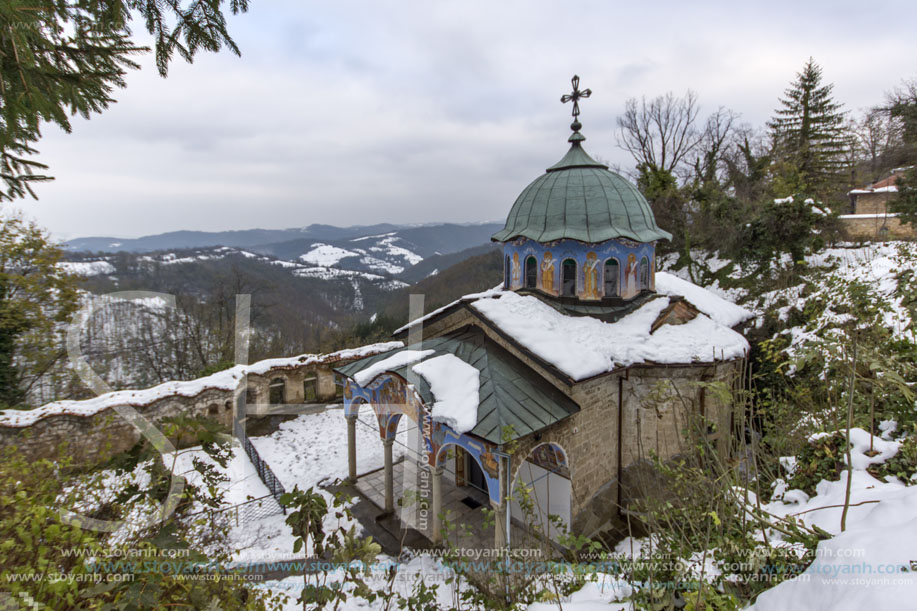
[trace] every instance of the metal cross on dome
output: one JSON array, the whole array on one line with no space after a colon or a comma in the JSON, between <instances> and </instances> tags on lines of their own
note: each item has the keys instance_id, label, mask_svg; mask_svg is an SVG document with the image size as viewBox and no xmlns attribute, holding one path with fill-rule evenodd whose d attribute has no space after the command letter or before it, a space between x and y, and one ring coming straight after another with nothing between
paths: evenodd
<instances>
[{"instance_id":1,"label":"metal cross on dome","mask_svg":"<svg viewBox=\"0 0 917 611\"><path fill-rule=\"evenodd\" d=\"M572 94L564 94L561 98L561 103L573 102L572 116L576 119L580 113L578 102L581 99L589 98L591 95L591 89L579 90L579 84L580 80L577 74L571 80L573 88Z\"/></svg>"}]
</instances>

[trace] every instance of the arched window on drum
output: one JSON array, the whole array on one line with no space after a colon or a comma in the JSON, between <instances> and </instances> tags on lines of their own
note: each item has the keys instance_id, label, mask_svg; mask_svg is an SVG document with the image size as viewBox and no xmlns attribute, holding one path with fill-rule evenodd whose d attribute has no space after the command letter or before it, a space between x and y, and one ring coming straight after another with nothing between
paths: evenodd
<instances>
[{"instance_id":1,"label":"arched window on drum","mask_svg":"<svg viewBox=\"0 0 917 611\"><path fill-rule=\"evenodd\" d=\"M525 266L525 287L529 289L535 289L537 284L537 274L538 264L537 259L533 256L526 257Z\"/></svg>"},{"instance_id":2,"label":"arched window on drum","mask_svg":"<svg viewBox=\"0 0 917 611\"><path fill-rule=\"evenodd\" d=\"M562 266L562 295L571 297L576 296L576 283L577 267L575 259L564 259Z\"/></svg>"},{"instance_id":3,"label":"arched window on drum","mask_svg":"<svg viewBox=\"0 0 917 611\"><path fill-rule=\"evenodd\" d=\"M606 261L604 265L604 297L617 297L619 292L618 288L620 273L618 259L611 258Z\"/></svg>"},{"instance_id":4,"label":"arched window on drum","mask_svg":"<svg viewBox=\"0 0 917 611\"><path fill-rule=\"evenodd\" d=\"M639 275L640 281L639 286L641 290L649 289L649 269L648 258L644 256L641 260L640 265L639 271Z\"/></svg>"}]
</instances>

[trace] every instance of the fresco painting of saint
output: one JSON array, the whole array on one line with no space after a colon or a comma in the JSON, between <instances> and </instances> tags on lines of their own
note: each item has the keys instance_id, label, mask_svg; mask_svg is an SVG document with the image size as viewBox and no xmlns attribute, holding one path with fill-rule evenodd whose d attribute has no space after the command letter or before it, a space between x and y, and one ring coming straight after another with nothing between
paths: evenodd
<instances>
[{"instance_id":1,"label":"fresco painting of saint","mask_svg":"<svg viewBox=\"0 0 917 611\"><path fill-rule=\"evenodd\" d=\"M600 294L598 284L598 258L595 252L589 251L586 256L586 261L584 267L584 290L582 298L587 299L600 299Z\"/></svg>"},{"instance_id":2,"label":"fresco painting of saint","mask_svg":"<svg viewBox=\"0 0 917 611\"><path fill-rule=\"evenodd\" d=\"M542 290L549 293L554 293L554 283L555 263L551 252L548 251L544 253L543 260L541 264L542 280Z\"/></svg>"}]
</instances>

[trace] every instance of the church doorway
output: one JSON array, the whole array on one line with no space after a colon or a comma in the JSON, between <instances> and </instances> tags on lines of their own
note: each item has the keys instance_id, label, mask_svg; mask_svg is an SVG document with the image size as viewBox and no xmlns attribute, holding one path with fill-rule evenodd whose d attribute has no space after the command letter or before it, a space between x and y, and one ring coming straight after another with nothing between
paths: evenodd
<instances>
[{"instance_id":1,"label":"church doorway","mask_svg":"<svg viewBox=\"0 0 917 611\"><path fill-rule=\"evenodd\" d=\"M458 488L470 487L486 495L488 494L487 484L483 470L476 460L466 451L462 447L455 446L455 462L454 467L455 479L455 483Z\"/></svg>"},{"instance_id":2,"label":"church doorway","mask_svg":"<svg viewBox=\"0 0 917 611\"><path fill-rule=\"evenodd\" d=\"M467 484L472 487L486 494L487 494L487 486L483 470L471 456L465 453L467 466Z\"/></svg>"}]
</instances>

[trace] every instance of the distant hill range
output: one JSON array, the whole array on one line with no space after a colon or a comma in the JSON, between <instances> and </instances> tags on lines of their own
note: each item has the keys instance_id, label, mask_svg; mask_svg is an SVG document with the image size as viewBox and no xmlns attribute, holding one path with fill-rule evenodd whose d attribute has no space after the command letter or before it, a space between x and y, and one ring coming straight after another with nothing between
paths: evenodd
<instances>
[{"instance_id":1,"label":"distant hill range","mask_svg":"<svg viewBox=\"0 0 917 611\"><path fill-rule=\"evenodd\" d=\"M454 252L488 242L492 234L502 228L502 224L491 222L472 224L395 225L387 223L363 226L338 227L330 225L313 224L306 227L275 230L269 229L257 229L217 232L191 231L178 231L135 238L93 237L77 238L63 243L67 251L102 253L129 252L138 253L219 246L250 249L263 254L272 254L286 258L305 253L312 242L335 242L393 233L402 239L413 244L422 256L428 256L437 252L442 253Z\"/></svg>"},{"instance_id":2,"label":"distant hill range","mask_svg":"<svg viewBox=\"0 0 917 611\"><path fill-rule=\"evenodd\" d=\"M184 231L126 240L96 237L72 240L65 245L68 251L62 266L86 279L82 287L97 294L120 290L150 290L207 298L232 286L236 292L252 293L254 306L263 305L263 321L287 338L304 338L287 349L315 349L328 331L383 317L390 326L405 322L408 295L417 290L428 295L428 306L454 299L455 295L491 287L501 280L499 247L489 237L502 228L502 223L411 226L381 225L343 228L316 224L303 229L238 231L214 233Z\"/></svg>"}]
</instances>

